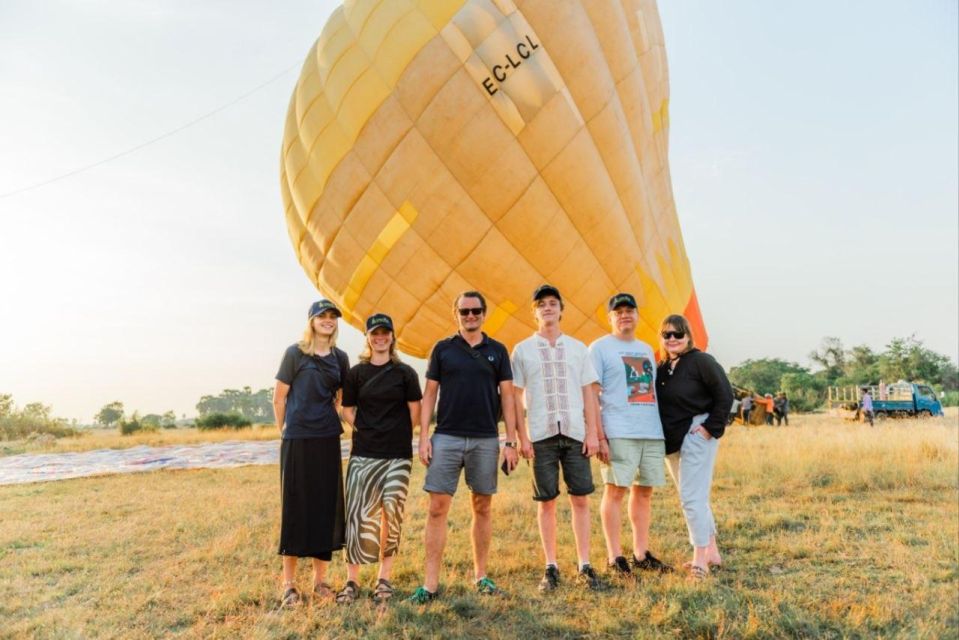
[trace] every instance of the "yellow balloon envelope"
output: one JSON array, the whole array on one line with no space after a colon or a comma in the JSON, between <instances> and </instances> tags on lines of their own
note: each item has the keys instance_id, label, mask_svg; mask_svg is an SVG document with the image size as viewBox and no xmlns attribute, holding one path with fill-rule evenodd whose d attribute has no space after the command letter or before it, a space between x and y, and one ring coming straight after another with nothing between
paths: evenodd
<instances>
[{"instance_id":1,"label":"yellow balloon envelope","mask_svg":"<svg viewBox=\"0 0 959 640\"><path fill-rule=\"evenodd\" d=\"M608 331L605 302L615 291L633 292L640 305L640 338L656 345L660 320L669 313L686 313L703 347L707 341L676 214L668 163L668 78L663 36L655 0L580 1L570 0L347 0L331 17L306 60L289 107L281 158L281 184L290 236L301 265L317 288L340 305L347 320L359 329L371 312L388 312L395 320L400 349L423 358L437 339L456 331L450 307L456 294L471 288L485 293L490 306L485 332L510 345L530 334L535 325L528 305L532 291L545 281L558 287L565 298L564 331L588 342Z\"/></svg>"}]
</instances>

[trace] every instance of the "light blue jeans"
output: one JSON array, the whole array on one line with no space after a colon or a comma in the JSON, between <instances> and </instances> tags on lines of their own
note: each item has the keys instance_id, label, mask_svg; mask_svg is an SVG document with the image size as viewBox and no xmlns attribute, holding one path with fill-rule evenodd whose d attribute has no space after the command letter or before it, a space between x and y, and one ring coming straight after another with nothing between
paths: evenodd
<instances>
[{"instance_id":1,"label":"light blue jeans","mask_svg":"<svg viewBox=\"0 0 959 640\"><path fill-rule=\"evenodd\" d=\"M667 455L666 458L670 473L677 486L689 534L691 544L695 547L707 547L711 537L716 536L716 526L710 503L711 483L718 450L718 440L714 438L706 439L699 433L689 432L684 438L680 451ZM701 425L708 416L703 414L695 417L690 426L691 431Z\"/></svg>"}]
</instances>

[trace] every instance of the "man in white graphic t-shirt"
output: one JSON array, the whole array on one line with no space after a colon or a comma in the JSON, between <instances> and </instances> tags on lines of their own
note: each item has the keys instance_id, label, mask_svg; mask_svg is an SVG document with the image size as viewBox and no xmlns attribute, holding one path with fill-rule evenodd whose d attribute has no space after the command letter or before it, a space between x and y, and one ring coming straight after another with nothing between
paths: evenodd
<instances>
[{"instance_id":1,"label":"man in white graphic t-shirt","mask_svg":"<svg viewBox=\"0 0 959 640\"><path fill-rule=\"evenodd\" d=\"M665 484L664 462L665 442L655 396L655 357L652 347L635 338L638 316L636 300L630 293L618 293L610 298L607 306L612 333L593 342L588 349L599 380L596 384L601 406L600 447L601 472L605 487L601 507L601 518L606 541L609 570L620 577L630 577L633 570L668 572L673 569L650 554L649 547L652 488ZM620 540L622 500L628 492L630 496L628 511L633 533L633 551L631 563L625 559Z\"/></svg>"}]
</instances>

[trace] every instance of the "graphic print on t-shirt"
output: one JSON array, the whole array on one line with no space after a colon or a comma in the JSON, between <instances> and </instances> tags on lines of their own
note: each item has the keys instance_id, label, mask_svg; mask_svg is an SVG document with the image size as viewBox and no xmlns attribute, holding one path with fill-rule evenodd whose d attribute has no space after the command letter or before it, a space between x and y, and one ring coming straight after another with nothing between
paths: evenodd
<instances>
[{"instance_id":1,"label":"graphic print on t-shirt","mask_svg":"<svg viewBox=\"0 0 959 640\"><path fill-rule=\"evenodd\" d=\"M642 356L626 356L621 356L625 370L627 401L631 404L655 404L655 394L653 382L653 364L649 358Z\"/></svg>"}]
</instances>

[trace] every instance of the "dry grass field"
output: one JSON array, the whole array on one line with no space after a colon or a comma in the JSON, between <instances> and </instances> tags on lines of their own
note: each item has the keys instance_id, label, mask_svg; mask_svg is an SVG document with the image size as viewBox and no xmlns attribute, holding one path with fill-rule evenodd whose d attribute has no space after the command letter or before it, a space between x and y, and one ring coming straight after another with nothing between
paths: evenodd
<instances>
[{"instance_id":1,"label":"dry grass field","mask_svg":"<svg viewBox=\"0 0 959 640\"><path fill-rule=\"evenodd\" d=\"M496 599L472 593L468 503L461 494L455 499L440 600L420 608L399 601L379 609L365 599L348 608L321 601L291 611L276 610L280 583L275 546L278 534L278 475L276 467L160 472L0 488L0 637L81 638L107 637L322 638L945 638L959 635L959 426L954 411L945 419L885 423L875 428L819 416L794 416L790 428L732 427L721 446L713 499L727 566L703 584L688 584L681 576L651 577L601 593L582 592L569 581L554 595L543 597L535 591L542 564L527 466L500 482L500 494L494 501L494 539L490 574L509 594ZM403 544L393 581L404 596L420 584L425 501L420 468L414 475ZM675 565L685 560L689 549L674 487L668 486L654 496L653 550ZM570 579L574 557L569 526L561 527L561 570ZM603 564L597 493L594 497L593 564ZM345 568L337 557L331 574L339 586ZM368 569L361 575L366 588L374 577ZM300 585L309 585L304 564Z\"/></svg>"}]
</instances>

